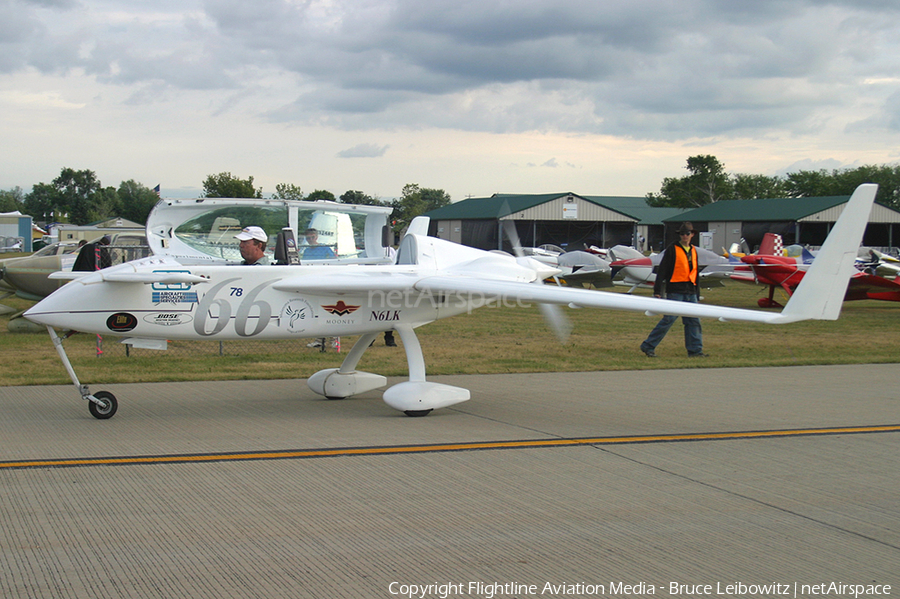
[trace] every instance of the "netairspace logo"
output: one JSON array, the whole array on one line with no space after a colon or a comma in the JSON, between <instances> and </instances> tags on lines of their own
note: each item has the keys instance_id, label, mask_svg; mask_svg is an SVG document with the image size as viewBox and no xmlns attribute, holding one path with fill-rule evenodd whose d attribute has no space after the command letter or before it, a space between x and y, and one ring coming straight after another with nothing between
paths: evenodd
<instances>
[{"instance_id":1,"label":"netairspace logo","mask_svg":"<svg viewBox=\"0 0 900 599\"><path fill-rule=\"evenodd\" d=\"M459 291L455 292L441 292L406 290L371 290L368 294L368 304L373 307L379 307L393 310L441 307L455 309L464 308L469 312L482 307L495 308L501 307L512 308L530 308L533 304L520 298L501 294Z\"/></svg>"}]
</instances>

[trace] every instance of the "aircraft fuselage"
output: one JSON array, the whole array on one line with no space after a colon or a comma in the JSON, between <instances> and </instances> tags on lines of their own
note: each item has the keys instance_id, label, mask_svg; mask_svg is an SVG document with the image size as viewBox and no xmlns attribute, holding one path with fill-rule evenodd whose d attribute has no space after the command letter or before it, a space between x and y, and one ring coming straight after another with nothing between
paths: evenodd
<instances>
[{"instance_id":1,"label":"aircraft fuselage","mask_svg":"<svg viewBox=\"0 0 900 599\"><path fill-rule=\"evenodd\" d=\"M97 273L72 281L29 311L29 318L57 328L71 328L74 320L80 332L154 339L208 339L229 340L249 338L275 339L351 335L388 330L402 323L415 327L477 307L462 299L412 290L377 290L327 293L279 290L275 287L286 278L309 277L311 282L326 280L330 274L345 273L353 266L198 266L181 268L177 271L206 278L207 283L136 283L104 282ZM367 267L365 272L403 271L407 266ZM174 271L170 266L152 272Z\"/></svg>"}]
</instances>

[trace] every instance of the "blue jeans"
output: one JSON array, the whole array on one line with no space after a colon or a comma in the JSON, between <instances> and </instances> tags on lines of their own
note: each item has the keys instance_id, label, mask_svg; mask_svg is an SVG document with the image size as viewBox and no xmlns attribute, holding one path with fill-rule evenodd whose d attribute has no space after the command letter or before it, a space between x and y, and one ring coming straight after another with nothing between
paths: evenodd
<instances>
[{"instance_id":1,"label":"blue jeans","mask_svg":"<svg viewBox=\"0 0 900 599\"><path fill-rule=\"evenodd\" d=\"M689 355L702 353L702 331L699 319L692 317L683 317L685 346ZM641 351L654 350L664 338L678 317L671 315L665 315L650 333L648 337L641 345ZM667 293L667 299L692 303L698 303L697 294Z\"/></svg>"}]
</instances>

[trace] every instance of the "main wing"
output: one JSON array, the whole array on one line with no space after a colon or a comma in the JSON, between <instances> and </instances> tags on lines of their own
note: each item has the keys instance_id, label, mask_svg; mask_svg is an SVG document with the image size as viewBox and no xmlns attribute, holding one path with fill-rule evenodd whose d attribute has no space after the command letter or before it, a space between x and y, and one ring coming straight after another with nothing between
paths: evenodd
<instances>
[{"instance_id":1,"label":"main wing","mask_svg":"<svg viewBox=\"0 0 900 599\"><path fill-rule=\"evenodd\" d=\"M857 300L868 299L888 301L900 301L900 280L894 279L888 279L877 275L873 275L862 273L857 273L851 277L846 297L847 300Z\"/></svg>"},{"instance_id":2,"label":"main wing","mask_svg":"<svg viewBox=\"0 0 900 599\"><path fill-rule=\"evenodd\" d=\"M782 314L702 304L694 304L650 297L636 296L629 294L560 287L552 285L533 284L449 276L433 276L421 279L415 286L417 290L434 294L453 294L490 301L495 299L506 304L514 302L527 302L570 305L577 307L584 307L643 312L649 315L669 314L679 316L716 318L727 321L742 321L776 323L802 319L785 320ZM815 318L811 314L805 318Z\"/></svg>"},{"instance_id":3,"label":"main wing","mask_svg":"<svg viewBox=\"0 0 900 599\"><path fill-rule=\"evenodd\" d=\"M313 280L309 277L288 278L272 286L277 289L305 292L356 293L369 291L392 292L413 292L455 297L468 301L534 302L541 304L571 304L577 306L681 316L717 318L723 320L771 323L784 323L810 319L834 320L838 317L850 277L855 272L854 263L877 189L876 185L866 184L859 187L853 194L819 254L789 303L781 313L766 312L702 304L695 304L609 292L569 288L530 282L521 275L522 267L516 276L504 277L511 265L524 266L523 260L497 254L474 253L471 249L432 238L418 238L416 245L437 262L446 259L441 250L473 254L473 259L459 261L445 268L431 270L412 267L400 267L330 274Z\"/></svg>"}]
</instances>

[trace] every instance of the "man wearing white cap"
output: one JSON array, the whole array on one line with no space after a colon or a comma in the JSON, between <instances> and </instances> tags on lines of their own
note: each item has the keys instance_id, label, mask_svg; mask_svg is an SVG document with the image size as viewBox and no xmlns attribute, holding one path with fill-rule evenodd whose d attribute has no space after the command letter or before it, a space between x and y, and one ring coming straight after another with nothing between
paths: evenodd
<instances>
[{"instance_id":1,"label":"man wearing white cap","mask_svg":"<svg viewBox=\"0 0 900 599\"><path fill-rule=\"evenodd\" d=\"M234 237L240 241L240 252L243 259L242 265L265 265L269 264L269 260L264 254L268 240L268 236L263 229L257 226L250 226L242 228L244 229Z\"/></svg>"}]
</instances>

